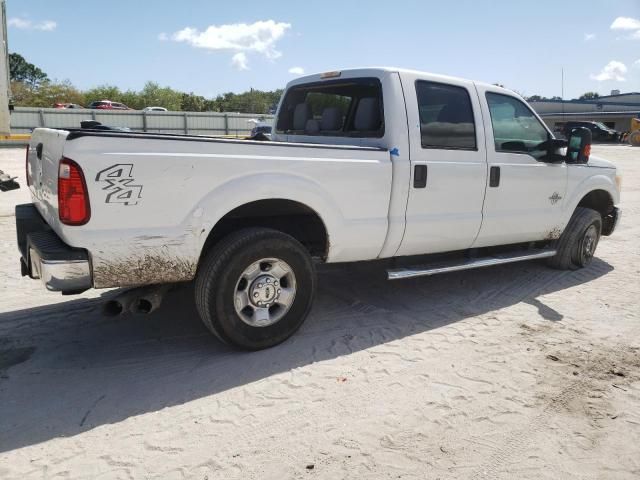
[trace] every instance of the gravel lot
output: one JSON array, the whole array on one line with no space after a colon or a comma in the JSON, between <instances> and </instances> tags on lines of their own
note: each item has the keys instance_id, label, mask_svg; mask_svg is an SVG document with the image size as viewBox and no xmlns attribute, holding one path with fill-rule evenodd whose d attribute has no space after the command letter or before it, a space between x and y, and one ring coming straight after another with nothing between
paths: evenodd
<instances>
[{"instance_id":1,"label":"gravel lot","mask_svg":"<svg viewBox=\"0 0 640 480\"><path fill-rule=\"evenodd\" d=\"M418 479L431 478L632 479L640 476L640 149L626 146L594 146L594 154L614 161L624 170L622 224L613 236L600 242L596 259L588 269L574 272L552 271L540 263L525 263L389 283L362 269L333 267L321 273L319 295L309 318L298 334L278 348L250 354L234 352L211 337L198 320L188 286L172 293L160 310L149 316L102 317L101 304L112 292L95 291L71 298L48 292L35 281L20 277L12 206L29 200L25 189L0 195L0 478L193 478L197 479L374 478ZM0 149L0 170L24 177L24 150Z\"/></svg>"}]
</instances>

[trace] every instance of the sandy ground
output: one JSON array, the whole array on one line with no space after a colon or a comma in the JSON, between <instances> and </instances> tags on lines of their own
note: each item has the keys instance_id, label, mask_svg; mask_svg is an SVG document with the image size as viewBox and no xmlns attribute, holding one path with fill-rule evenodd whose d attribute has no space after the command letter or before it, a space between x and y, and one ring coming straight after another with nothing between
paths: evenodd
<instances>
[{"instance_id":1,"label":"sandy ground","mask_svg":"<svg viewBox=\"0 0 640 480\"><path fill-rule=\"evenodd\" d=\"M211 337L198 320L188 287L173 293L160 310L149 316L102 317L100 305L112 293L94 292L75 297L60 296L19 275L12 210L14 203L28 200L25 189L0 195L0 479L58 478L331 479L351 478L418 479L433 478L628 479L640 476L640 148L600 146L593 152L616 162L625 171L622 206L625 212L619 231L599 244L598 257L587 270L558 272L533 262L391 283L363 269L332 268L321 273L319 296L302 330L282 346L251 354L234 352ZM0 169L23 176L23 151L0 150Z\"/></svg>"}]
</instances>

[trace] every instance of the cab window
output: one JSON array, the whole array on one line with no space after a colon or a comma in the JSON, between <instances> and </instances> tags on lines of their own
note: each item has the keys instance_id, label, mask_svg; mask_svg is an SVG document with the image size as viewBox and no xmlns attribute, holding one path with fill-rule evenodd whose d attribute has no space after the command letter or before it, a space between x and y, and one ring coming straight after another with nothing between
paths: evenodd
<instances>
[{"instance_id":1,"label":"cab window","mask_svg":"<svg viewBox=\"0 0 640 480\"><path fill-rule=\"evenodd\" d=\"M331 81L325 81L294 86L287 91L278 115L277 132L292 135L319 136L371 137L378 138L384 136L384 118L381 83L377 78L356 78Z\"/></svg>"},{"instance_id":2,"label":"cab window","mask_svg":"<svg viewBox=\"0 0 640 480\"><path fill-rule=\"evenodd\" d=\"M423 148L456 149L476 150L476 134L472 107L468 91L462 87L439 83L419 80L416 84L416 90L420 120L421 142Z\"/></svg>"},{"instance_id":3,"label":"cab window","mask_svg":"<svg viewBox=\"0 0 640 480\"><path fill-rule=\"evenodd\" d=\"M488 92L486 96L491 118L496 152L505 152L526 153L538 158L545 155L547 151L539 149L540 144L548 140L550 136L546 129L528 107L522 102L516 98L506 95Z\"/></svg>"}]
</instances>

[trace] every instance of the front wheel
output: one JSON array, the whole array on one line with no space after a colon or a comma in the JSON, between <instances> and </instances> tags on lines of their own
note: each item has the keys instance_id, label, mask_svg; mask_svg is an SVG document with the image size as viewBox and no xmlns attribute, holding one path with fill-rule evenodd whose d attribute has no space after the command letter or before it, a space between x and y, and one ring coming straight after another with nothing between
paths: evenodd
<instances>
[{"instance_id":1,"label":"front wheel","mask_svg":"<svg viewBox=\"0 0 640 480\"><path fill-rule=\"evenodd\" d=\"M314 295L316 280L315 270L308 251L294 238L281 232L263 228L252 228L238 231L225 238L209 252L199 269L196 280L196 306L203 321L210 331L226 343L247 350L258 350L274 346L284 341L300 327L309 312Z\"/></svg>"},{"instance_id":2,"label":"front wheel","mask_svg":"<svg viewBox=\"0 0 640 480\"><path fill-rule=\"evenodd\" d=\"M568 224L557 243L556 248L557 252L555 256L550 258L548 262L550 266L558 269L569 270L573 270L586 267L592 260L601 235L602 225L602 217L598 212L589 208L577 207Z\"/></svg>"}]
</instances>

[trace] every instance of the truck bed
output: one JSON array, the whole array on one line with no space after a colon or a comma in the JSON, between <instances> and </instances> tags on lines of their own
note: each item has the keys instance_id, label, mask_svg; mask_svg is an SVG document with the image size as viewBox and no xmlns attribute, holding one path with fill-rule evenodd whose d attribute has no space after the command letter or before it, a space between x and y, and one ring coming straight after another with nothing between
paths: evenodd
<instances>
[{"instance_id":1,"label":"truck bed","mask_svg":"<svg viewBox=\"0 0 640 480\"><path fill-rule=\"evenodd\" d=\"M203 246L210 232L222 217L243 205L263 199L285 199L308 206L321 217L330 236L327 261L351 261L375 258L382 248L387 233L392 177L392 165L389 152L381 148L346 145L329 145L241 140L184 135L81 129L60 130L35 129L28 152L28 167L33 178L30 187L35 206L46 222L67 246L87 248L92 266L94 288L187 280L193 278ZM58 218L57 181L59 160L63 157L71 159L82 168L90 197L91 219L84 226L63 225Z\"/></svg>"}]
</instances>

